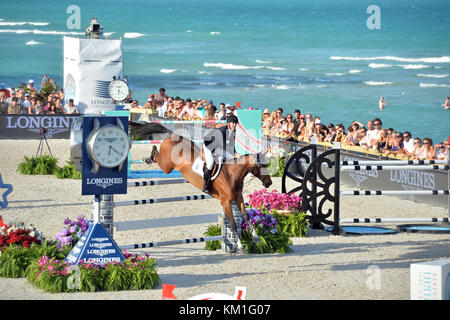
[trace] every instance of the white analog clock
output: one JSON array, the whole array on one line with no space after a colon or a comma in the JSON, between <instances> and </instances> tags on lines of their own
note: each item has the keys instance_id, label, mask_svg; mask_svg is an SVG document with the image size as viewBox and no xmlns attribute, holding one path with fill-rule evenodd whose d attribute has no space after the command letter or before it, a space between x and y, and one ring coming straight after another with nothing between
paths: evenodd
<instances>
[{"instance_id":1,"label":"white analog clock","mask_svg":"<svg viewBox=\"0 0 450 320\"><path fill-rule=\"evenodd\" d=\"M119 80L113 79L115 80L112 80L108 88L108 92L110 96L114 101L121 102L125 101L130 95L130 88L127 82L123 80Z\"/></svg>"},{"instance_id":2,"label":"white analog clock","mask_svg":"<svg viewBox=\"0 0 450 320\"><path fill-rule=\"evenodd\" d=\"M94 119L94 126L93 130L87 139L86 148L93 165L92 173L96 173L100 166L107 168L119 167L117 171L120 171L124 162L126 161L131 145L128 135L125 131L120 119L117 118L117 125L111 124L107 124L101 127L98 119Z\"/></svg>"}]
</instances>

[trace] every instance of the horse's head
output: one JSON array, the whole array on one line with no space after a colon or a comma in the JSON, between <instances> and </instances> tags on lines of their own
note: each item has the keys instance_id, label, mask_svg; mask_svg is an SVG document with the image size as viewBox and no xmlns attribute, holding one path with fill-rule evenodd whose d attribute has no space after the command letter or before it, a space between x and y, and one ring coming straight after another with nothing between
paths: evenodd
<instances>
[{"instance_id":1,"label":"horse's head","mask_svg":"<svg viewBox=\"0 0 450 320\"><path fill-rule=\"evenodd\" d=\"M255 159L256 160L254 164L249 171L252 174L256 177L262 182L264 187L267 188L272 184L272 181L267 167L268 163L264 154L260 153L256 154Z\"/></svg>"}]
</instances>

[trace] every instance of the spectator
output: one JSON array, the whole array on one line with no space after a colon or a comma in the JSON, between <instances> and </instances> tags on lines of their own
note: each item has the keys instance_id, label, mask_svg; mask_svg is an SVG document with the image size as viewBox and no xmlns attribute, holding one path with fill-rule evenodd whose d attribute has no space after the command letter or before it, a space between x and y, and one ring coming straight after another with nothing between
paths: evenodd
<instances>
[{"instance_id":1,"label":"spectator","mask_svg":"<svg viewBox=\"0 0 450 320\"><path fill-rule=\"evenodd\" d=\"M376 148L380 153L384 153L386 149L388 141L388 136L387 129L382 129L380 132L380 137L377 141L376 144Z\"/></svg>"},{"instance_id":2,"label":"spectator","mask_svg":"<svg viewBox=\"0 0 450 320\"><path fill-rule=\"evenodd\" d=\"M55 105L55 113L58 114L64 114L64 109L62 105L61 104L61 99L59 98L57 98L54 105Z\"/></svg>"},{"instance_id":3,"label":"spectator","mask_svg":"<svg viewBox=\"0 0 450 320\"><path fill-rule=\"evenodd\" d=\"M16 97L16 92L15 88L11 88L10 94L9 96L6 100L8 104L12 104L12 99Z\"/></svg>"},{"instance_id":4,"label":"spectator","mask_svg":"<svg viewBox=\"0 0 450 320\"><path fill-rule=\"evenodd\" d=\"M6 97L6 98L10 97L10 92L6 87L5 83L1 83L0 86L0 92L4 92Z\"/></svg>"},{"instance_id":5,"label":"spectator","mask_svg":"<svg viewBox=\"0 0 450 320\"><path fill-rule=\"evenodd\" d=\"M450 110L450 97L447 97L444 103L444 104L441 105L447 110Z\"/></svg>"},{"instance_id":6,"label":"spectator","mask_svg":"<svg viewBox=\"0 0 450 320\"><path fill-rule=\"evenodd\" d=\"M419 159L420 155L422 152L422 142L420 138L416 137L415 139L414 137L414 149L412 155L412 159L416 160Z\"/></svg>"},{"instance_id":7,"label":"spectator","mask_svg":"<svg viewBox=\"0 0 450 320\"><path fill-rule=\"evenodd\" d=\"M70 98L68 103L64 108L64 113L67 114L79 114L79 112L77 108L78 107L74 105L74 100Z\"/></svg>"},{"instance_id":8,"label":"spectator","mask_svg":"<svg viewBox=\"0 0 450 320\"><path fill-rule=\"evenodd\" d=\"M303 114L301 114L299 118L299 123L297 127L295 128L294 126L294 134L296 135L297 139L302 140L304 137L306 130L306 116ZM301 137L303 138L300 138Z\"/></svg>"},{"instance_id":9,"label":"spectator","mask_svg":"<svg viewBox=\"0 0 450 320\"><path fill-rule=\"evenodd\" d=\"M336 137L336 129L334 125L332 124L331 123L328 127L328 135L325 137L324 142L331 143L333 143Z\"/></svg>"},{"instance_id":10,"label":"spectator","mask_svg":"<svg viewBox=\"0 0 450 320\"><path fill-rule=\"evenodd\" d=\"M27 113L30 114L37 114L37 106L38 108L37 101L37 100L34 96L32 99L31 97L30 103L28 107Z\"/></svg>"},{"instance_id":11,"label":"spectator","mask_svg":"<svg viewBox=\"0 0 450 320\"><path fill-rule=\"evenodd\" d=\"M379 110L381 111L383 110L385 105L386 105L388 104L384 101L384 97L382 96L381 95L379 102Z\"/></svg>"},{"instance_id":12,"label":"spectator","mask_svg":"<svg viewBox=\"0 0 450 320\"><path fill-rule=\"evenodd\" d=\"M183 118L186 113L187 119L187 120L194 119L195 115L195 109L192 105L192 103L191 99L188 98L186 101L186 105L183 107L181 104L182 108L182 109L178 116L179 120L183 119Z\"/></svg>"},{"instance_id":13,"label":"spectator","mask_svg":"<svg viewBox=\"0 0 450 320\"><path fill-rule=\"evenodd\" d=\"M414 147L414 142L412 138L411 140L411 134L409 131L405 131L403 134L403 146L405 153L407 156L411 156L413 155Z\"/></svg>"},{"instance_id":14,"label":"spectator","mask_svg":"<svg viewBox=\"0 0 450 320\"><path fill-rule=\"evenodd\" d=\"M18 99L19 98L15 97L12 99L12 103L8 106L8 110L7 113L10 114L23 114L24 112L22 106L18 103Z\"/></svg>"},{"instance_id":15,"label":"spectator","mask_svg":"<svg viewBox=\"0 0 450 320\"><path fill-rule=\"evenodd\" d=\"M155 96L154 100L155 98L155 103L158 105L162 105L164 102L164 98L167 97L168 97L165 93L166 90L164 88L160 88L159 91L159 93Z\"/></svg>"},{"instance_id":16,"label":"spectator","mask_svg":"<svg viewBox=\"0 0 450 320\"><path fill-rule=\"evenodd\" d=\"M286 128L285 132L288 138L292 138L295 137L294 130L294 125L293 118L292 114L287 114L286 119Z\"/></svg>"},{"instance_id":17,"label":"spectator","mask_svg":"<svg viewBox=\"0 0 450 320\"><path fill-rule=\"evenodd\" d=\"M28 81L28 85L27 87L31 93L31 91L37 91L35 87L34 86L34 81L35 80L31 79Z\"/></svg>"},{"instance_id":18,"label":"spectator","mask_svg":"<svg viewBox=\"0 0 450 320\"><path fill-rule=\"evenodd\" d=\"M215 120L224 120L226 118L226 114L225 105L223 102L219 104L219 109L215 116Z\"/></svg>"},{"instance_id":19,"label":"spectator","mask_svg":"<svg viewBox=\"0 0 450 320\"><path fill-rule=\"evenodd\" d=\"M42 79L41 82L40 89L42 89L49 81L46 74L44 74Z\"/></svg>"},{"instance_id":20,"label":"spectator","mask_svg":"<svg viewBox=\"0 0 450 320\"><path fill-rule=\"evenodd\" d=\"M47 102L43 108L43 112L44 114L48 114L51 111L53 103L52 101L47 101Z\"/></svg>"},{"instance_id":21,"label":"spectator","mask_svg":"<svg viewBox=\"0 0 450 320\"><path fill-rule=\"evenodd\" d=\"M430 138L424 138L423 140L423 144L421 152L419 155L417 160L430 160L435 159L436 154L434 149L432 139Z\"/></svg>"},{"instance_id":22,"label":"spectator","mask_svg":"<svg viewBox=\"0 0 450 320\"><path fill-rule=\"evenodd\" d=\"M381 136L382 126L382 122L379 118L375 118L373 121L373 122L375 129L371 136L370 145L371 147L377 149L378 147L378 140L379 140ZM387 135L387 130L386 132L386 137Z\"/></svg>"},{"instance_id":23,"label":"spectator","mask_svg":"<svg viewBox=\"0 0 450 320\"><path fill-rule=\"evenodd\" d=\"M442 144L438 144L435 146L436 154L436 159L439 160L447 160L448 162L448 152L450 145L448 141L448 140L441 143Z\"/></svg>"},{"instance_id":24,"label":"spectator","mask_svg":"<svg viewBox=\"0 0 450 320\"><path fill-rule=\"evenodd\" d=\"M8 109L9 103L7 101L7 96L5 92L1 91L0 94L0 114L6 114L8 113Z\"/></svg>"},{"instance_id":25,"label":"spectator","mask_svg":"<svg viewBox=\"0 0 450 320\"><path fill-rule=\"evenodd\" d=\"M394 154L405 155L406 153L405 149L404 151L403 140L403 133L394 131L395 133L391 134L394 136L392 140L390 149L386 152L387 155L392 154Z\"/></svg>"}]
</instances>

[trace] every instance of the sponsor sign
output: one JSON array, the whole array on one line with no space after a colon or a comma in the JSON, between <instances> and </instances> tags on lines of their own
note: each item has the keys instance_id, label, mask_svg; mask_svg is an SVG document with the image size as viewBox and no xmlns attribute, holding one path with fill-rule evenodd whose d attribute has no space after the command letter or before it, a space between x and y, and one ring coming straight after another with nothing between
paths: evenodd
<instances>
[{"instance_id":1,"label":"sponsor sign","mask_svg":"<svg viewBox=\"0 0 450 320\"><path fill-rule=\"evenodd\" d=\"M237 116L239 120L239 123L236 129L236 152L242 155L247 154L255 154L261 152L262 148L261 135L261 120L262 114L261 110L237 110Z\"/></svg>"},{"instance_id":2,"label":"sponsor sign","mask_svg":"<svg viewBox=\"0 0 450 320\"><path fill-rule=\"evenodd\" d=\"M0 139L38 139L44 136L48 139L68 139L70 136L70 129L73 122L77 120L80 116L68 115L0 115Z\"/></svg>"},{"instance_id":3,"label":"sponsor sign","mask_svg":"<svg viewBox=\"0 0 450 320\"><path fill-rule=\"evenodd\" d=\"M125 260L122 252L101 223L92 223L67 256L65 260L73 265L77 265L80 263L90 263L101 266L108 263L119 263Z\"/></svg>"},{"instance_id":4,"label":"sponsor sign","mask_svg":"<svg viewBox=\"0 0 450 320\"><path fill-rule=\"evenodd\" d=\"M83 119L83 134L82 157L82 195L127 194L127 162L123 165L120 171L117 171L119 167L109 168L100 167L97 173L92 173L93 163L89 156L86 148L87 146L87 140L93 129L94 119L98 119L101 127L107 124L116 124L116 119L119 118L124 126L126 132L128 132L128 117L103 117L85 116Z\"/></svg>"},{"instance_id":5,"label":"sponsor sign","mask_svg":"<svg viewBox=\"0 0 450 320\"><path fill-rule=\"evenodd\" d=\"M68 37L64 37L64 84L65 100L67 104L69 99L73 99L80 113L89 114L97 114L101 111L106 110L115 110L116 107L109 95L108 88L113 76L119 78L123 78L123 58L120 39L87 39Z\"/></svg>"}]
</instances>

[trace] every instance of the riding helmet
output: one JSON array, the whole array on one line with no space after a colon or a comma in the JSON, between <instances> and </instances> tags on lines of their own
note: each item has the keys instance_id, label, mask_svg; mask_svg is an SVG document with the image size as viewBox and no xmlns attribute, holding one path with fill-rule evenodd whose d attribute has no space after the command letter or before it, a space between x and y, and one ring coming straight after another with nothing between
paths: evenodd
<instances>
[{"instance_id":1,"label":"riding helmet","mask_svg":"<svg viewBox=\"0 0 450 320\"><path fill-rule=\"evenodd\" d=\"M232 122L238 124L239 122L238 118L234 115L230 115L227 119L227 123L231 123Z\"/></svg>"}]
</instances>

